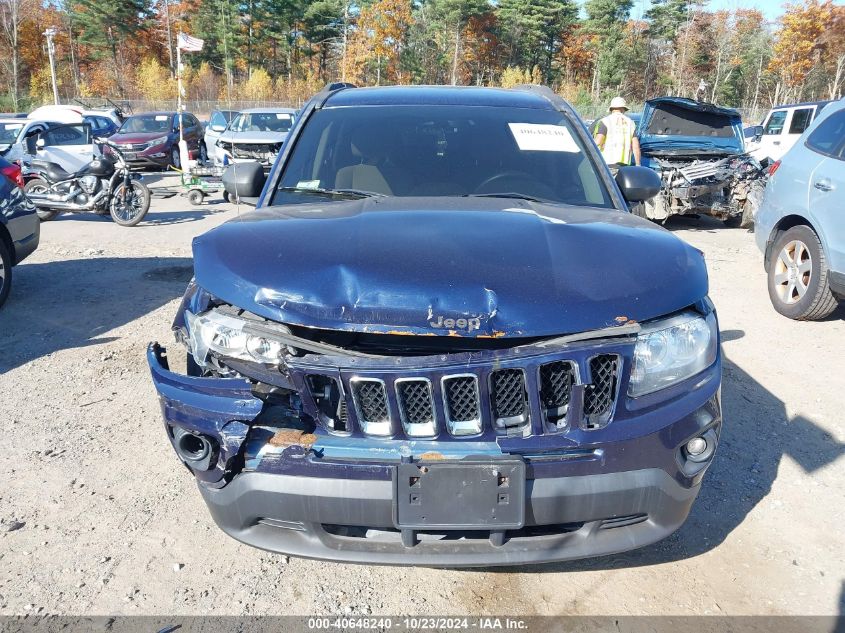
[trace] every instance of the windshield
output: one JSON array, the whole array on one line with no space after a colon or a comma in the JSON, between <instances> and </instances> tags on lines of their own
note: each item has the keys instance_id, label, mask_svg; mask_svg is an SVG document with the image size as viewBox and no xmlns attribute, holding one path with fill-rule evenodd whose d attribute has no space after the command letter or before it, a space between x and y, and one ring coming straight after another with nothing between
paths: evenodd
<instances>
[{"instance_id":1,"label":"windshield","mask_svg":"<svg viewBox=\"0 0 845 633\"><path fill-rule=\"evenodd\" d=\"M308 190L338 189L368 192L391 196L482 196L524 197L548 202L599 207L612 207L608 193L574 129L561 112L520 108L476 106L394 106L330 108L315 112L309 119L295 147L273 198L273 205L314 201Z\"/></svg>"},{"instance_id":2,"label":"windshield","mask_svg":"<svg viewBox=\"0 0 845 633\"><path fill-rule=\"evenodd\" d=\"M138 115L128 118L121 127L119 133L147 133L170 132L172 128L171 123L173 116L165 114L151 114L147 115Z\"/></svg>"},{"instance_id":3,"label":"windshield","mask_svg":"<svg viewBox=\"0 0 845 633\"><path fill-rule=\"evenodd\" d=\"M23 127L23 123L4 123L0 125L0 143L5 144L11 144L15 142L20 132Z\"/></svg>"},{"instance_id":4,"label":"windshield","mask_svg":"<svg viewBox=\"0 0 845 633\"><path fill-rule=\"evenodd\" d=\"M279 132L284 133L289 131L293 123L293 116L291 113L277 112L263 112L257 113L253 112L240 114L230 123L229 130L236 132Z\"/></svg>"}]
</instances>

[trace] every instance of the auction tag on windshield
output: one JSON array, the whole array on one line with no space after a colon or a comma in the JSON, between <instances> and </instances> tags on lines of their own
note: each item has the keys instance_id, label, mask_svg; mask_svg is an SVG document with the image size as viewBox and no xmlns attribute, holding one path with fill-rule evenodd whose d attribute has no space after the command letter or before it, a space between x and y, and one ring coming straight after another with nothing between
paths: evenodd
<instances>
[{"instance_id":1,"label":"auction tag on windshield","mask_svg":"<svg viewBox=\"0 0 845 633\"><path fill-rule=\"evenodd\" d=\"M580 149L567 128L562 126L547 124L513 123L508 124L520 150L525 151L545 151L558 152L579 153Z\"/></svg>"},{"instance_id":2,"label":"auction tag on windshield","mask_svg":"<svg viewBox=\"0 0 845 633\"><path fill-rule=\"evenodd\" d=\"M23 128L23 124L5 124L4 127L5 130L15 130Z\"/></svg>"},{"instance_id":3,"label":"auction tag on windshield","mask_svg":"<svg viewBox=\"0 0 845 633\"><path fill-rule=\"evenodd\" d=\"M298 189L311 190L317 190L320 186L320 180L312 180L308 181L300 181L296 184Z\"/></svg>"},{"instance_id":4,"label":"auction tag on windshield","mask_svg":"<svg viewBox=\"0 0 845 633\"><path fill-rule=\"evenodd\" d=\"M166 121L170 118L166 115L156 115L155 118L156 121Z\"/></svg>"},{"instance_id":5,"label":"auction tag on windshield","mask_svg":"<svg viewBox=\"0 0 845 633\"><path fill-rule=\"evenodd\" d=\"M291 119L291 115L287 113L276 113L276 118L279 120L289 120Z\"/></svg>"}]
</instances>

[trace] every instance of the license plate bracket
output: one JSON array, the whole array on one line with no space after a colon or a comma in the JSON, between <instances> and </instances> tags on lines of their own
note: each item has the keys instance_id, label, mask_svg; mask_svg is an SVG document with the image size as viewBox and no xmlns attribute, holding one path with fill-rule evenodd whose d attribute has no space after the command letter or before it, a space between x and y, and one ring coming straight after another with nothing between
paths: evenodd
<instances>
[{"instance_id":1,"label":"license plate bracket","mask_svg":"<svg viewBox=\"0 0 845 633\"><path fill-rule=\"evenodd\" d=\"M394 521L398 529L502 530L523 528L525 518L525 463L519 458L497 459L472 459L449 462L427 463L400 463L394 470Z\"/></svg>"}]
</instances>

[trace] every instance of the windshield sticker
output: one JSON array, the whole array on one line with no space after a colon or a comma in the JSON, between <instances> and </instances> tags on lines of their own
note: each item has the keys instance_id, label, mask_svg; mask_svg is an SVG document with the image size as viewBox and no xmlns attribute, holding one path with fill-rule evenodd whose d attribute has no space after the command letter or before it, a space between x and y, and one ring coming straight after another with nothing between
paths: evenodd
<instances>
[{"instance_id":1,"label":"windshield sticker","mask_svg":"<svg viewBox=\"0 0 845 633\"><path fill-rule=\"evenodd\" d=\"M156 121L167 121L169 117L166 115L156 115L155 118Z\"/></svg>"},{"instance_id":2,"label":"windshield sticker","mask_svg":"<svg viewBox=\"0 0 845 633\"><path fill-rule=\"evenodd\" d=\"M4 127L5 130L17 130L22 128L24 126L21 124L5 124Z\"/></svg>"},{"instance_id":3,"label":"windshield sticker","mask_svg":"<svg viewBox=\"0 0 845 633\"><path fill-rule=\"evenodd\" d=\"M287 113L276 113L276 118L280 120L289 120L291 119L291 115Z\"/></svg>"},{"instance_id":4,"label":"windshield sticker","mask_svg":"<svg viewBox=\"0 0 845 633\"><path fill-rule=\"evenodd\" d=\"M311 190L317 190L320 186L320 180L312 180L308 181L300 181L296 184L298 189Z\"/></svg>"},{"instance_id":5,"label":"windshield sticker","mask_svg":"<svg viewBox=\"0 0 845 633\"><path fill-rule=\"evenodd\" d=\"M520 150L525 151L546 151L557 152L580 153L580 149L567 128L562 126L547 124L513 123L508 124Z\"/></svg>"}]
</instances>

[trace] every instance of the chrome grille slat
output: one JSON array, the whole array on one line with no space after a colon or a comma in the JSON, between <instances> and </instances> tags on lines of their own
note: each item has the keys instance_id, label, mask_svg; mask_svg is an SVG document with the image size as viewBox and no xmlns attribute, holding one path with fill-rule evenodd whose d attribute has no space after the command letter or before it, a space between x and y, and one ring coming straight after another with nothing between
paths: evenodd
<instances>
[{"instance_id":1,"label":"chrome grille slat","mask_svg":"<svg viewBox=\"0 0 845 633\"><path fill-rule=\"evenodd\" d=\"M491 395L493 411L495 422L498 427L514 427L524 425L528 420L528 400L525 383L525 375L523 369L503 369L492 372L491 377Z\"/></svg>"},{"instance_id":2,"label":"chrome grille slat","mask_svg":"<svg viewBox=\"0 0 845 633\"><path fill-rule=\"evenodd\" d=\"M544 416L549 423L561 426L565 423L565 417L568 410L571 394L571 390L577 379L576 366L568 361L554 361L540 366L540 397L544 410Z\"/></svg>"},{"instance_id":3,"label":"chrome grille slat","mask_svg":"<svg viewBox=\"0 0 845 633\"><path fill-rule=\"evenodd\" d=\"M609 419L615 401L619 367L619 357L614 354L605 354L592 357L589 362L592 383L585 386L584 403L585 424L586 428L599 428L605 425Z\"/></svg>"},{"instance_id":4,"label":"chrome grille slat","mask_svg":"<svg viewBox=\"0 0 845 633\"><path fill-rule=\"evenodd\" d=\"M481 432L480 398L477 377L473 374L459 375L443 377L443 387L445 406L445 414L447 426L453 435L473 435Z\"/></svg>"},{"instance_id":5,"label":"chrome grille slat","mask_svg":"<svg viewBox=\"0 0 845 633\"><path fill-rule=\"evenodd\" d=\"M373 435L390 435L390 414L385 385L382 380L369 378L355 378L350 381L353 399L361 428L365 433Z\"/></svg>"},{"instance_id":6,"label":"chrome grille slat","mask_svg":"<svg viewBox=\"0 0 845 633\"><path fill-rule=\"evenodd\" d=\"M435 410L431 384L429 380L424 378L400 378L395 381L398 405L402 421L406 434L412 437L421 437L432 436L436 434Z\"/></svg>"}]
</instances>

